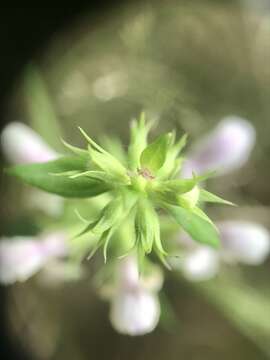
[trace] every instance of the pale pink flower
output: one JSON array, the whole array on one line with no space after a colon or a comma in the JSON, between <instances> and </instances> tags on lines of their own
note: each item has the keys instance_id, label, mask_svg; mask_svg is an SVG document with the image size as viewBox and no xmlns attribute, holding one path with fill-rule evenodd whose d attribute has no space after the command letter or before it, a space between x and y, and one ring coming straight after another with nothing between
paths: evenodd
<instances>
[{"instance_id":1,"label":"pale pink flower","mask_svg":"<svg viewBox=\"0 0 270 360\"><path fill-rule=\"evenodd\" d=\"M45 266L50 259L57 258L61 258L67 255L68 252L66 235L61 232L56 232L54 233L45 234L38 237L17 236L12 238L2 238L0 242L0 282L7 284L11 284L17 281L25 281L35 274Z\"/></svg>"},{"instance_id":2,"label":"pale pink flower","mask_svg":"<svg viewBox=\"0 0 270 360\"><path fill-rule=\"evenodd\" d=\"M255 144L255 140L256 136L254 127L246 120L236 116L228 116L223 119L212 132L206 135L195 144L187 155L187 158L183 165L182 172L182 177L190 177L194 171L197 175L198 174L211 170L216 170L219 175L230 172L240 167L246 163Z\"/></svg>"}]
</instances>

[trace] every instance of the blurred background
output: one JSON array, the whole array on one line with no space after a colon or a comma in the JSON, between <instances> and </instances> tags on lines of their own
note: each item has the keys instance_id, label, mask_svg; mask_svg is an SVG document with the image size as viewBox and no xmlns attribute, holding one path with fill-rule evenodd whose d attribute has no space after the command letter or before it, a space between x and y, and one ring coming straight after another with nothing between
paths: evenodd
<instances>
[{"instance_id":1,"label":"blurred background","mask_svg":"<svg viewBox=\"0 0 270 360\"><path fill-rule=\"evenodd\" d=\"M168 0L104 2L100 4L81 4L74 8L4 9L1 14L0 105L2 127L10 121L23 121L41 134L48 143L58 151L62 151L59 136L78 146L82 140L76 128L80 126L97 139L102 134L118 136L128 144L128 123L144 109L150 118L158 120L157 133L174 128L180 133L187 132L191 143L210 130L225 116L233 114L249 119L256 129L257 143L250 160L242 169L209 183L211 190L238 204L237 208L209 209L213 220L230 218L256 221L270 228L269 158L270 150L270 3L266 0ZM261 360L270 358L270 260L260 267L228 269L219 279L209 283L194 285L167 273L163 297L167 309L157 329L152 334L132 339L118 334L109 325L107 304L100 301L91 285L91 279L55 287L41 286L35 279L1 290L1 353L4 359L65 359L69 360L102 359L173 359L187 358L192 360L231 359ZM35 219L25 201L23 184L1 175L1 235L34 234L50 219ZM7 164L3 155L0 163Z\"/></svg>"}]
</instances>

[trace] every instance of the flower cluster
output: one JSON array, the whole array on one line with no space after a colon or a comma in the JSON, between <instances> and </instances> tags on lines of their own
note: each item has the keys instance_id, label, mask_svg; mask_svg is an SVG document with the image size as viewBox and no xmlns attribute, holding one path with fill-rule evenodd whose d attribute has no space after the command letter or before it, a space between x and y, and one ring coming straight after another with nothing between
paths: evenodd
<instances>
[{"instance_id":1,"label":"flower cluster","mask_svg":"<svg viewBox=\"0 0 270 360\"><path fill-rule=\"evenodd\" d=\"M63 156L56 160L40 164L15 166L7 171L28 183L46 191L67 197L73 197L88 198L106 193L110 194L110 199L98 215L94 218L89 220L84 229L79 233L78 237L90 232L98 238L91 251L90 258L102 245L105 263L107 258L107 251L111 241L115 244L116 252L124 251L123 256L135 249L140 266L143 262L143 257L154 251L161 261L168 266L166 259L168 255L160 236L160 222L157 210L169 214L195 241L216 247L219 243L218 233L216 227L200 207L201 202L209 201L230 204L230 203L202 189L199 184L208 178L212 173L198 175L193 172L189 178L180 178L179 173L183 159L180 153L186 142L186 135L177 142L175 133L170 133L160 136L148 145L147 137L151 126L146 123L142 114L140 121L133 122L131 130L131 139L127 155L122 156L123 162L95 142L81 129L79 129L89 144L87 150L81 149L65 143L66 147L73 152L74 156ZM117 233L126 221L131 225L130 241L120 242Z\"/></svg>"},{"instance_id":2,"label":"flower cluster","mask_svg":"<svg viewBox=\"0 0 270 360\"><path fill-rule=\"evenodd\" d=\"M162 135L152 142L147 141L152 124L147 123L142 115L140 120L132 122L130 143L127 153L116 139L104 138L101 147L81 129L80 130L87 142L87 149L81 149L63 142L73 155L60 155L48 147L39 136L23 124L15 123L8 125L2 134L2 147L8 159L15 165L6 171L38 189L43 201L33 204L48 210L55 206L58 211L49 211L50 216L57 213L58 228L43 232L35 237L16 237L12 239L3 238L0 244L1 274L0 281L6 284L26 280L41 269L51 281L76 279L84 274L80 269L80 261L86 258L90 259L99 249L103 248L103 267L107 274L99 289L100 295L111 303L110 319L115 329L128 335L139 335L152 331L158 323L160 312L158 294L163 282L163 272L161 267L155 263L155 255L166 267L179 270L190 280L205 280L217 275L221 262L232 263L238 262L254 265L263 262L270 250L269 232L262 226L254 223L231 221L213 223L202 209L207 201L233 205L204 189L205 181L212 175L217 176L235 169L246 162L255 142L255 131L247 121L234 117L227 118L209 135L203 139L183 158L182 152L186 142L185 135L177 141L175 132ZM72 221L65 219L65 210L59 218L59 209L63 209L71 198L78 199L78 207Z\"/></svg>"}]
</instances>

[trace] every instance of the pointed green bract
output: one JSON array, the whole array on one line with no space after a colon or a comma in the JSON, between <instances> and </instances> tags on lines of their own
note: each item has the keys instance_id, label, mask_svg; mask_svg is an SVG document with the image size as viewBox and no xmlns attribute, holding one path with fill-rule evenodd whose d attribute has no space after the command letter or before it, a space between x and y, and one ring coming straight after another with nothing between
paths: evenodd
<instances>
[{"instance_id":1,"label":"pointed green bract","mask_svg":"<svg viewBox=\"0 0 270 360\"><path fill-rule=\"evenodd\" d=\"M229 201L225 200L218 196L214 194L203 189L201 189L200 193L199 200L203 202L217 203L227 205L236 206L235 204Z\"/></svg>"},{"instance_id":2,"label":"pointed green bract","mask_svg":"<svg viewBox=\"0 0 270 360\"><path fill-rule=\"evenodd\" d=\"M80 156L85 157L89 157L88 151L74 146L66 142L65 140L61 139L61 141L65 147L71 151L73 153Z\"/></svg>"},{"instance_id":3,"label":"pointed green bract","mask_svg":"<svg viewBox=\"0 0 270 360\"><path fill-rule=\"evenodd\" d=\"M203 210L196 206L192 208L192 213L197 215L203 219L209 222L217 231L218 233L218 228L216 226L213 222Z\"/></svg>"}]
</instances>

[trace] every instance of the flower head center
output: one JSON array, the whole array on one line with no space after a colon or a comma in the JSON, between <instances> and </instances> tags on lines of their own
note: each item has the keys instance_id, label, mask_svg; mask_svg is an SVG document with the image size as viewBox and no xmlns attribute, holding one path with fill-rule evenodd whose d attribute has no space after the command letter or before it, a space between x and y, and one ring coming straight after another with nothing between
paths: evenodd
<instances>
[{"instance_id":1,"label":"flower head center","mask_svg":"<svg viewBox=\"0 0 270 360\"><path fill-rule=\"evenodd\" d=\"M149 169L145 168L142 168L137 170L139 175L140 175L147 180L151 180L155 179L155 176L151 173Z\"/></svg>"}]
</instances>

